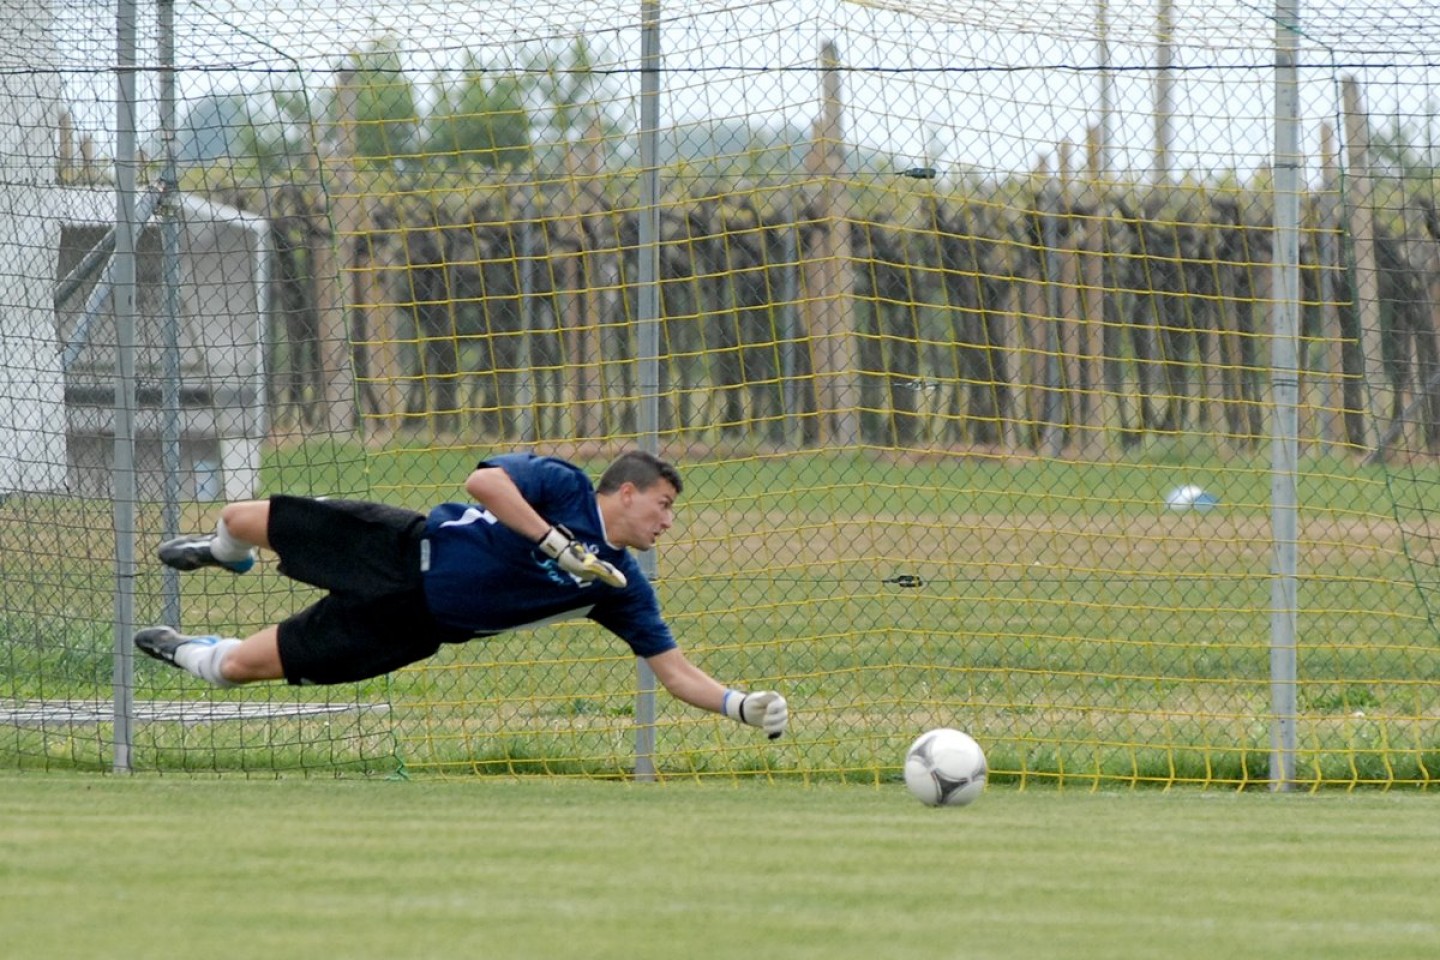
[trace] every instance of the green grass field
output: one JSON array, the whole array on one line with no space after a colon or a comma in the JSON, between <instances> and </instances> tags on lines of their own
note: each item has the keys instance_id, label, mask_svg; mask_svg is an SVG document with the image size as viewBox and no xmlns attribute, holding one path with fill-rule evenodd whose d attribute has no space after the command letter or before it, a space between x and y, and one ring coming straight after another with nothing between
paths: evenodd
<instances>
[{"instance_id":1,"label":"green grass field","mask_svg":"<svg viewBox=\"0 0 1440 960\"><path fill-rule=\"evenodd\" d=\"M991 789L972 808L933 810L916 805L901 788L753 783L740 786L496 780L440 781L213 779L12 774L0 777L0 912L6 956L36 960L222 957L232 960L515 958L602 960L606 958L1150 958L1430 958L1440 937L1434 894L1440 887L1440 823L1433 796L1410 792L1298 795L1183 790L1112 792Z\"/></svg>"}]
</instances>

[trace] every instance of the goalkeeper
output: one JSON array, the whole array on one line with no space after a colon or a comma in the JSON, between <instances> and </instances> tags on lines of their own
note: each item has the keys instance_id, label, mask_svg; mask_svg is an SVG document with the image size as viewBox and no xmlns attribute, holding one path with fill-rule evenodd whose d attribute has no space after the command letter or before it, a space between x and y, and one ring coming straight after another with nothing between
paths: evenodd
<instances>
[{"instance_id":1,"label":"goalkeeper","mask_svg":"<svg viewBox=\"0 0 1440 960\"><path fill-rule=\"evenodd\" d=\"M435 654L441 645L584 615L623 639L672 695L685 702L762 729L774 740L787 729L787 701L774 691L744 693L724 687L685 657L660 613L657 596L628 549L649 550L672 524L682 482L676 467L646 452L623 453L604 471L597 489L577 466L559 458L510 453L482 461L464 483L475 504L441 504L427 515L370 502L280 496L225 505L214 533L180 537L161 544L156 552L163 564L184 571L216 566L241 574L254 565L256 547L275 551L281 574L329 592L311 606L244 639L185 635L166 625L140 630L133 640L142 652L219 686L283 679L292 684L338 684L376 677Z\"/></svg>"}]
</instances>

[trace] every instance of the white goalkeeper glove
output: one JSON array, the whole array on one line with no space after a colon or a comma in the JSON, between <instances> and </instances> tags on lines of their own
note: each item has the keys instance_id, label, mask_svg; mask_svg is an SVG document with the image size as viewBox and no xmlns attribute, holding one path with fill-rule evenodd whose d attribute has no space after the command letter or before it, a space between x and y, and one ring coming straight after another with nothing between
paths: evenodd
<instances>
[{"instance_id":1,"label":"white goalkeeper glove","mask_svg":"<svg viewBox=\"0 0 1440 960\"><path fill-rule=\"evenodd\" d=\"M788 708L785 698L779 693L772 691L753 692L748 694L727 689L722 700L722 712L729 718L764 730L770 739L777 739L786 731L788 724Z\"/></svg>"},{"instance_id":2,"label":"white goalkeeper glove","mask_svg":"<svg viewBox=\"0 0 1440 960\"><path fill-rule=\"evenodd\" d=\"M622 588L626 586L627 579L614 565L602 560L574 538L570 531L561 524L552 527L539 542L539 549L548 556L556 560L561 568L584 581L599 580L613 587Z\"/></svg>"}]
</instances>

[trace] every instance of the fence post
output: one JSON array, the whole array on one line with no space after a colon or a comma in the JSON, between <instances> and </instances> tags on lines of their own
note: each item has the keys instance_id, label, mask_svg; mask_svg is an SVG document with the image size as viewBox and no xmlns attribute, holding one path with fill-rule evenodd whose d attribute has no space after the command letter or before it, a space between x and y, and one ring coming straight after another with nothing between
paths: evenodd
<instances>
[{"instance_id":1,"label":"fence post","mask_svg":"<svg viewBox=\"0 0 1440 960\"><path fill-rule=\"evenodd\" d=\"M642 50L639 147L641 200L638 215L637 337L639 402L637 429L640 447L650 453L658 453L659 351L660 298L659 281L659 186L658 153L660 41L659 28L660 0L642 0ZM639 660L637 681L635 778L644 782L656 779L654 761L656 709L656 683L654 673L643 660ZM652 581L657 573L653 549L640 554L641 571Z\"/></svg>"},{"instance_id":2,"label":"fence post","mask_svg":"<svg viewBox=\"0 0 1440 960\"><path fill-rule=\"evenodd\" d=\"M1298 143L1298 75L1296 65L1298 14L1295 0L1276 0L1275 138L1274 151L1274 242L1272 328L1274 339L1272 373L1275 409L1273 433L1271 510L1274 563L1271 586L1270 682L1271 686L1271 753L1269 777L1272 790L1290 790L1295 777L1297 694L1297 546L1298 534L1296 484L1298 445L1299 374L1298 367L1299 312L1299 221L1300 157Z\"/></svg>"},{"instance_id":3,"label":"fence post","mask_svg":"<svg viewBox=\"0 0 1440 960\"><path fill-rule=\"evenodd\" d=\"M163 193L160 203L161 261L164 302L162 351L163 357L161 450L163 479L163 535L168 538L179 534L182 460L181 453L181 278L180 269L182 221L183 213L179 195L176 150L176 99L174 57L174 0L160 0L157 5L159 58L160 126L164 152ZM160 622L181 628L181 607L179 571L166 567L162 572L162 609Z\"/></svg>"},{"instance_id":4,"label":"fence post","mask_svg":"<svg viewBox=\"0 0 1440 960\"><path fill-rule=\"evenodd\" d=\"M136 6L134 0L119 0L116 21L117 60L115 192L116 207L115 280L112 297L116 328L112 489L115 550L114 634L112 767L115 772L130 772L133 743L133 651L130 643L135 621L135 506L137 491L135 468L136 323L136 241L135 204L137 155L136 132Z\"/></svg>"}]
</instances>

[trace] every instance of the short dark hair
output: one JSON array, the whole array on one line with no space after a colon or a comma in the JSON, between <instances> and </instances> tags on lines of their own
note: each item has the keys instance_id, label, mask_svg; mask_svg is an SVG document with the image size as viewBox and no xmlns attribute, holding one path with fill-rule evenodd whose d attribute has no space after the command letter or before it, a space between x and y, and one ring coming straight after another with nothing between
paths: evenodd
<instances>
[{"instance_id":1,"label":"short dark hair","mask_svg":"<svg viewBox=\"0 0 1440 960\"><path fill-rule=\"evenodd\" d=\"M662 479L668 481L678 495L683 490L683 484L678 470L673 464L645 451L632 450L622 454L613 461L603 474L596 491L601 494L613 493L626 483L631 483L640 490L646 490Z\"/></svg>"}]
</instances>

